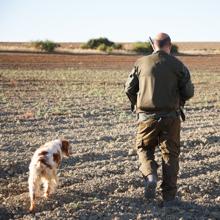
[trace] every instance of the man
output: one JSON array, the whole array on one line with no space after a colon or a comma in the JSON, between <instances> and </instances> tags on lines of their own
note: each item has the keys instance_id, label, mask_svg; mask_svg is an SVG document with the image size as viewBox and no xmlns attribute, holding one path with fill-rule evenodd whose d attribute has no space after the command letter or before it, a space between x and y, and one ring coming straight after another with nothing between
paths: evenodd
<instances>
[{"instance_id":1,"label":"man","mask_svg":"<svg viewBox=\"0 0 220 220\"><path fill-rule=\"evenodd\" d=\"M161 183L163 201L163 205L175 203L175 199L177 191L177 177L179 169L180 139L180 106L184 104L186 100L190 99L194 94L194 88L190 78L190 73L183 63L170 54L172 45L170 37L164 33L159 33L153 41L154 51L151 55L145 56L137 60L132 71L129 76L125 86L125 91L131 103L132 109L136 106L136 112L138 116L138 127L136 141L136 146L140 164L140 169L145 181L145 197L149 199L154 198L157 182L157 171L158 165L155 160L154 155L156 146L160 145L162 157L162 185Z\"/></svg>"}]
</instances>

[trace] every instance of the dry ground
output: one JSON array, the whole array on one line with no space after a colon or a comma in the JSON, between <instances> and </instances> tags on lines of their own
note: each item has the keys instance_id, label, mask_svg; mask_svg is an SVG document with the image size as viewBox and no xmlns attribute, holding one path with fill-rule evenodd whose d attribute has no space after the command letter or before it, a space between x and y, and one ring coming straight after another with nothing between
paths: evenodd
<instances>
[{"instance_id":1,"label":"dry ground","mask_svg":"<svg viewBox=\"0 0 220 220\"><path fill-rule=\"evenodd\" d=\"M220 112L219 87L220 77L219 56L181 57L192 69L192 76L196 91L195 97L186 105L187 121L182 124L182 143L180 160L179 189L178 194L182 200L181 205L170 208L160 208L157 203L160 198L160 192L158 187L157 200L148 203L143 197L143 181L138 170L138 164L136 155L128 155L128 151L133 148L136 128L135 116L130 113L128 101L123 92L123 85L133 61L138 57L108 56L91 56L43 55L26 55L0 54L0 84L1 88L0 99L1 116L0 167L0 219L100 219L220 219L220 179L219 146ZM28 164L33 153L38 146L47 141L58 137L64 137L70 140L73 147L73 154L71 158L64 159L60 171L60 184L56 194L47 201L43 199L38 202L36 215L32 215L27 212L29 203L27 183L28 173ZM156 159L160 162L159 149L156 154Z\"/></svg>"},{"instance_id":2,"label":"dry ground","mask_svg":"<svg viewBox=\"0 0 220 220\"><path fill-rule=\"evenodd\" d=\"M57 69L65 69L69 68L78 69L93 69L97 70L99 69L130 70L133 64L140 55L117 55L95 54L65 54L27 53L20 53L0 52L0 69ZM186 63L188 67L192 70L197 71L205 71L210 73L215 72L219 72L220 66L220 54L218 55L200 55L178 56L179 59Z\"/></svg>"}]
</instances>

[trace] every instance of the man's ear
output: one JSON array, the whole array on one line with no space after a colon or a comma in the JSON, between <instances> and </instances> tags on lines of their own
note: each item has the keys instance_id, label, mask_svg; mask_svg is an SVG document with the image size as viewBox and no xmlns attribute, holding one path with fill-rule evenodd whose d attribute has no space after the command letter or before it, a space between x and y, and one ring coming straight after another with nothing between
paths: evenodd
<instances>
[{"instance_id":1,"label":"man's ear","mask_svg":"<svg viewBox=\"0 0 220 220\"><path fill-rule=\"evenodd\" d=\"M70 146L69 141L65 140L61 140L61 149L62 151L65 155L69 156L69 144Z\"/></svg>"}]
</instances>

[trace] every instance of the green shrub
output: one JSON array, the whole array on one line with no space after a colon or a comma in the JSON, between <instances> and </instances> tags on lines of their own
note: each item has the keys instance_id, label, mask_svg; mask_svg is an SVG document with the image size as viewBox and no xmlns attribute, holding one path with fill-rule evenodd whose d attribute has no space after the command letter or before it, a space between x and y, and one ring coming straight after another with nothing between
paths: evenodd
<instances>
[{"instance_id":1,"label":"green shrub","mask_svg":"<svg viewBox=\"0 0 220 220\"><path fill-rule=\"evenodd\" d=\"M100 44L97 48L98 50L103 51L107 51L108 46L107 46L104 44Z\"/></svg>"},{"instance_id":2,"label":"green shrub","mask_svg":"<svg viewBox=\"0 0 220 220\"><path fill-rule=\"evenodd\" d=\"M80 48L83 49L89 49L87 44L84 44L80 45Z\"/></svg>"},{"instance_id":3,"label":"green shrub","mask_svg":"<svg viewBox=\"0 0 220 220\"><path fill-rule=\"evenodd\" d=\"M152 53L153 51L152 47L151 47L150 43L146 42L137 42L132 45L132 48L133 46L132 51L134 51L141 54L145 54Z\"/></svg>"},{"instance_id":4,"label":"green shrub","mask_svg":"<svg viewBox=\"0 0 220 220\"><path fill-rule=\"evenodd\" d=\"M122 44L118 43L114 43L113 48L117 50L122 49L123 48Z\"/></svg>"},{"instance_id":5,"label":"green shrub","mask_svg":"<svg viewBox=\"0 0 220 220\"><path fill-rule=\"evenodd\" d=\"M172 44L171 53L178 53L178 46L174 44Z\"/></svg>"},{"instance_id":6,"label":"green shrub","mask_svg":"<svg viewBox=\"0 0 220 220\"><path fill-rule=\"evenodd\" d=\"M111 41L106 38L104 38L100 37L102 38L91 39L86 43L81 45L81 48L84 49L97 49L103 51L107 51L107 49L110 53L113 49L122 49L122 44L118 44Z\"/></svg>"},{"instance_id":7,"label":"green shrub","mask_svg":"<svg viewBox=\"0 0 220 220\"><path fill-rule=\"evenodd\" d=\"M103 52L111 53L112 52L114 48L111 46L107 46L104 44L100 44L102 45L99 45L97 49L100 51L105 51Z\"/></svg>"},{"instance_id":8,"label":"green shrub","mask_svg":"<svg viewBox=\"0 0 220 220\"><path fill-rule=\"evenodd\" d=\"M60 45L54 42L49 40L44 40L46 41L36 41L32 42L32 46L37 49L39 49L43 51L49 52L53 52L55 49L56 48L60 46Z\"/></svg>"},{"instance_id":9,"label":"green shrub","mask_svg":"<svg viewBox=\"0 0 220 220\"><path fill-rule=\"evenodd\" d=\"M113 47L107 47L106 51L107 53L111 53L113 51Z\"/></svg>"},{"instance_id":10,"label":"green shrub","mask_svg":"<svg viewBox=\"0 0 220 220\"><path fill-rule=\"evenodd\" d=\"M153 48L151 47L150 43L146 42L148 43L142 42L137 42L132 45L133 47L133 49L132 50L140 54L148 54L153 52ZM172 44L171 53L178 53L178 46L174 44Z\"/></svg>"},{"instance_id":11,"label":"green shrub","mask_svg":"<svg viewBox=\"0 0 220 220\"><path fill-rule=\"evenodd\" d=\"M106 38L98 38L96 39L92 39L90 40L85 44L89 47L87 48L93 49L97 49L100 45L104 44L106 46L110 46L110 47L114 45L114 42L111 41Z\"/></svg>"}]
</instances>

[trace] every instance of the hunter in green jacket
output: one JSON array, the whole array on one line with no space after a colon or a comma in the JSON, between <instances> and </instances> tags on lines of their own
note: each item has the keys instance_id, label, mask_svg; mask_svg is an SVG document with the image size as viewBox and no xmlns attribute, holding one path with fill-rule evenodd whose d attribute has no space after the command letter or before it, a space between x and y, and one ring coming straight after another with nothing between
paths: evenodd
<instances>
[{"instance_id":1,"label":"hunter in green jacket","mask_svg":"<svg viewBox=\"0 0 220 220\"><path fill-rule=\"evenodd\" d=\"M153 41L154 47L154 52L150 55L142 57L136 61L125 85L125 91L131 103L132 109L135 109L138 116L138 126L136 142L136 146L139 159L141 165L140 169L145 181L145 197L150 199L155 197L155 191L157 184L157 171L158 165L154 159L154 153L156 146L160 145L160 149L162 154L162 176L163 180L161 185L164 204L172 204L175 200L177 189L177 178L179 167L180 139L180 106L182 105L194 95L194 88L190 77L190 73L186 66L179 60L170 54L172 45L170 37L164 33L159 33Z\"/></svg>"}]
</instances>

